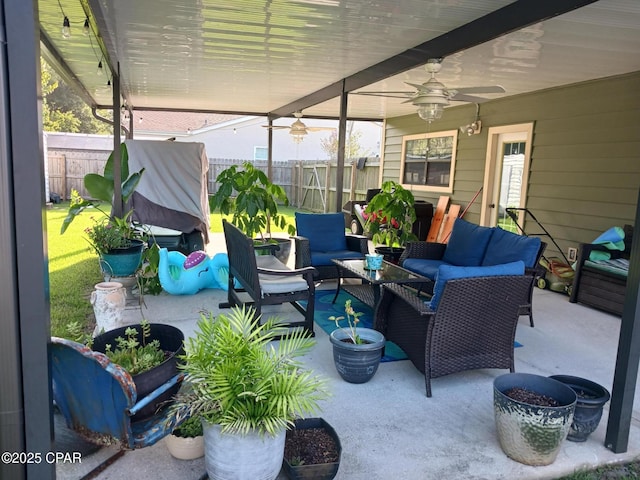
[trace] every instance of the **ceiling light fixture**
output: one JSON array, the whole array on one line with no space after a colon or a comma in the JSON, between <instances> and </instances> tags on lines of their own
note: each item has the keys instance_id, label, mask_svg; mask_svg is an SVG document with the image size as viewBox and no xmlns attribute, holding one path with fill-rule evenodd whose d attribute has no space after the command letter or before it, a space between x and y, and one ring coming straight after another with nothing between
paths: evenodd
<instances>
[{"instance_id":1,"label":"ceiling light fixture","mask_svg":"<svg viewBox=\"0 0 640 480\"><path fill-rule=\"evenodd\" d=\"M409 100L412 104L418 107L418 114L420 118L430 123L441 118L445 107L449 105L449 94L444 85L435 78L435 74L439 71L441 66L440 59L430 59L425 68L431 74L431 78L421 86L417 94Z\"/></svg>"},{"instance_id":2,"label":"ceiling light fixture","mask_svg":"<svg viewBox=\"0 0 640 480\"><path fill-rule=\"evenodd\" d=\"M308 132L305 124L299 119L300 117L296 115L297 119L291 126L289 132L292 138L295 143L299 143L303 141ZM295 113L298 114L298 112Z\"/></svg>"},{"instance_id":3,"label":"ceiling light fixture","mask_svg":"<svg viewBox=\"0 0 640 480\"><path fill-rule=\"evenodd\" d=\"M69 18L66 16L64 16L63 25L61 30L62 36L63 38L67 39L71 37L70 24Z\"/></svg>"}]
</instances>

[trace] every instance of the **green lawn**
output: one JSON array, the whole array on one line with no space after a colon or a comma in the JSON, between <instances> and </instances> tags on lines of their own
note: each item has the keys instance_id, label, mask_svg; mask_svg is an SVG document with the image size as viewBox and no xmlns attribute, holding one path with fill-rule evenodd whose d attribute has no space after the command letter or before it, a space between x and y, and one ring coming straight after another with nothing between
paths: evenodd
<instances>
[{"instance_id":1,"label":"green lawn","mask_svg":"<svg viewBox=\"0 0 640 480\"><path fill-rule=\"evenodd\" d=\"M94 285L102 280L97 255L89 249L89 245L83 233L84 229L92 225L92 216L98 218L103 214L86 211L77 217L62 236L59 231L68 209L68 201L54 206L46 211L49 272L49 287L51 310L51 335L74 339L83 333L91 333L95 324L90 298ZM221 214L211 214L210 218L211 232L222 233ZM280 209L293 222L294 207L289 207Z\"/></svg>"}]
</instances>

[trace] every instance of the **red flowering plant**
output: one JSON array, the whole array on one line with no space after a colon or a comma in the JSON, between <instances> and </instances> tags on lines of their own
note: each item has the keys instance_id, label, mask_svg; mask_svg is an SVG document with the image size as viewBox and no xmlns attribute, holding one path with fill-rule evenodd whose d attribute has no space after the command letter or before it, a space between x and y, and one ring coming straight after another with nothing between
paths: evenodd
<instances>
[{"instance_id":1,"label":"red flowering plant","mask_svg":"<svg viewBox=\"0 0 640 480\"><path fill-rule=\"evenodd\" d=\"M383 183L380 192L373 197L366 207L367 220L365 226L365 231L371 235L374 243L386 245L391 248L396 247L402 247L409 241L418 239L412 231L413 223L417 220L414 206L415 200L411 191L407 190L396 182L390 180Z\"/></svg>"}]
</instances>

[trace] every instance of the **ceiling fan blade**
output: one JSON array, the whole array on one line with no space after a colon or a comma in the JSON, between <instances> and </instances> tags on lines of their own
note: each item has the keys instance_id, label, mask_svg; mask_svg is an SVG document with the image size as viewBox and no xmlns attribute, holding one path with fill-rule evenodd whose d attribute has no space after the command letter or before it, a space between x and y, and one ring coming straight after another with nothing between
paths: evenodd
<instances>
[{"instance_id":1,"label":"ceiling fan blade","mask_svg":"<svg viewBox=\"0 0 640 480\"><path fill-rule=\"evenodd\" d=\"M454 90L460 93L467 94L472 94L483 93L487 94L494 93L506 93L506 90L502 86L497 85L493 86L487 86L465 87L455 88Z\"/></svg>"},{"instance_id":2,"label":"ceiling fan blade","mask_svg":"<svg viewBox=\"0 0 640 480\"><path fill-rule=\"evenodd\" d=\"M263 128L274 129L288 129L291 127L289 126L276 126L262 125Z\"/></svg>"},{"instance_id":3,"label":"ceiling fan blade","mask_svg":"<svg viewBox=\"0 0 640 480\"><path fill-rule=\"evenodd\" d=\"M490 100L486 98L469 95L458 93L450 97L449 101L463 102L478 103L482 103L487 101Z\"/></svg>"},{"instance_id":4,"label":"ceiling fan blade","mask_svg":"<svg viewBox=\"0 0 640 480\"><path fill-rule=\"evenodd\" d=\"M406 98L409 96L413 95L414 92L404 91L363 91L361 92L351 92L352 94L369 96L373 96L393 98Z\"/></svg>"},{"instance_id":5,"label":"ceiling fan blade","mask_svg":"<svg viewBox=\"0 0 640 480\"><path fill-rule=\"evenodd\" d=\"M335 131L336 129L332 127L306 127L307 131Z\"/></svg>"}]
</instances>

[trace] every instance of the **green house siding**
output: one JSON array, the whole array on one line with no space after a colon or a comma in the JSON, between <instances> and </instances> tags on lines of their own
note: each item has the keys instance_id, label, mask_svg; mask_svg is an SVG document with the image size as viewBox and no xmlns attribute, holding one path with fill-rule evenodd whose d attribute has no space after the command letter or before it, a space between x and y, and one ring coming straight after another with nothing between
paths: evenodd
<instances>
[{"instance_id":1,"label":"green house siding","mask_svg":"<svg viewBox=\"0 0 640 480\"><path fill-rule=\"evenodd\" d=\"M610 227L633 223L640 184L640 71L630 74L486 102L480 106L482 133L472 136L459 134L452 201L465 207L483 185L488 127L534 122L534 130L530 172L526 205L566 253L567 247L590 241ZM383 179L399 180L402 142L403 135L451 130L471 122L475 116L475 105L468 104L445 110L443 118L429 126L415 115L386 119ZM475 223L480 222L480 199L479 197L464 218ZM416 198L436 203L440 195L414 191ZM524 230L530 234L542 231L534 222L528 222ZM551 244L546 255L559 255Z\"/></svg>"}]
</instances>

